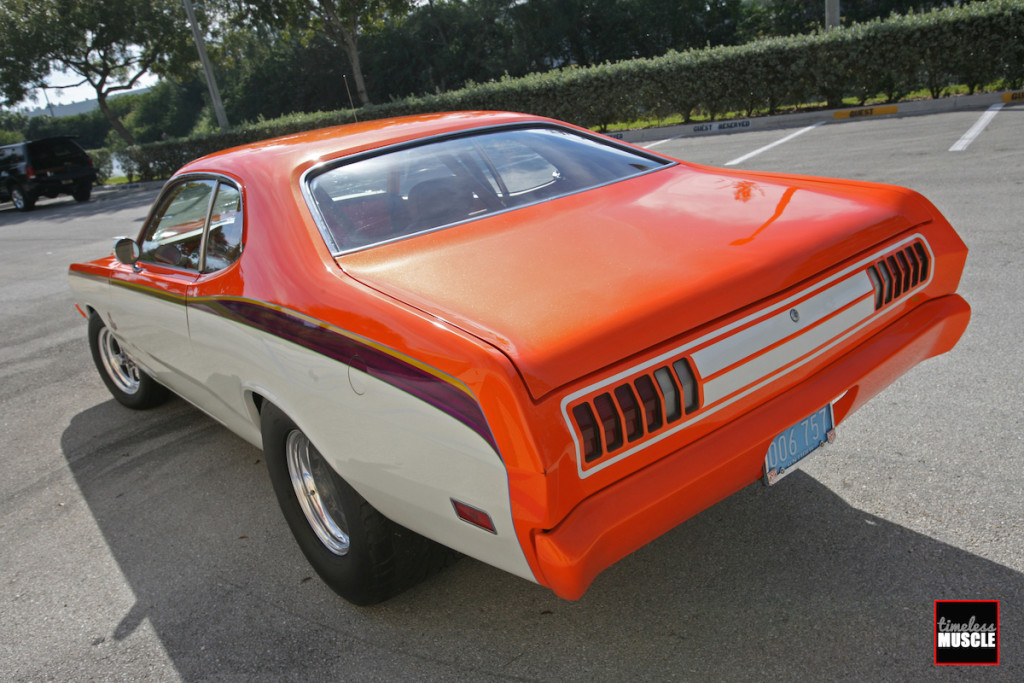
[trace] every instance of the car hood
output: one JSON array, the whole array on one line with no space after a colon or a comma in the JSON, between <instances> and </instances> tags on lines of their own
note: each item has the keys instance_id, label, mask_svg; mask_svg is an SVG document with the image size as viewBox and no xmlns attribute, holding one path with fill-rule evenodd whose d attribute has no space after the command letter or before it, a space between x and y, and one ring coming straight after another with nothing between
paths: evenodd
<instances>
[{"instance_id":1,"label":"car hood","mask_svg":"<svg viewBox=\"0 0 1024 683\"><path fill-rule=\"evenodd\" d=\"M682 164L621 182L343 256L337 261L349 275L372 287L457 326L500 349L515 363L535 400L557 388L786 289L931 217L927 202L909 190L889 186L782 175L731 172Z\"/></svg>"}]
</instances>

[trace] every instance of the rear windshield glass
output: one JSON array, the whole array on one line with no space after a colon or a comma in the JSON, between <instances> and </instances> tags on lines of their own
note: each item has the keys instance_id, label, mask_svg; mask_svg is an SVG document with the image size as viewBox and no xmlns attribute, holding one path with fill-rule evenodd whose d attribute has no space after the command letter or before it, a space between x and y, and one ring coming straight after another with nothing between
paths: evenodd
<instances>
[{"instance_id":1,"label":"rear windshield glass","mask_svg":"<svg viewBox=\"0 0 1024 683\"><path fill-rule=\"evenodd\" d=\"M30 159L35 166L41 168L60 166L68 164L76 164L87 163L85 154L80 146L72 140L61 138L55 138L33 142L28 145Z\"/></svg>"},{"instance_id":2,"label":"rear windshield glass","mask_svg":"<svg viewBox=\"0 0 1024 683\"><path fill-rule=\"evenodd\" d=\"M545 201L645 173L672 163L666 160L557 128L529 128L492 131L409 147L333 167L310 178L308 188L329 247L337 254L425 232L491 214Z\"/></svg>"}]
</instances>

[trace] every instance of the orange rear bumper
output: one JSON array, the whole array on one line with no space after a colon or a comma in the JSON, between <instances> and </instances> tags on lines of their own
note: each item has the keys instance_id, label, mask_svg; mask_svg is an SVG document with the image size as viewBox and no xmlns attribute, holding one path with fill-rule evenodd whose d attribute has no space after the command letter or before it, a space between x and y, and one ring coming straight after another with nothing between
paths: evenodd
<instances>
[{"instance_id":1,"label":"orange rear bumper","mask_svg":"<svg viewBox=\"0 0 1024 683\"><path fill-rule=\"evenodd\" d=\"M950 295L924 303L812 377L741 418L582 501L556 528L533 534L537 560L543 575L539 579L563 599L579 599L601 571L708 507L761 478L764 458L770 443L778 432L833 400L836 424L921 361L950 350L964 333L970 317L970 306L958 295Z\"/></svg>"}]
</instances>

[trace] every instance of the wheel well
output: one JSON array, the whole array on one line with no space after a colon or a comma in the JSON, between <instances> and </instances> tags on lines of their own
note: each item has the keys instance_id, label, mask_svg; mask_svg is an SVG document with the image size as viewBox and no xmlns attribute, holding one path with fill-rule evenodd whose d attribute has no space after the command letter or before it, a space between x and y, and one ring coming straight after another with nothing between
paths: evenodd
<instances>
[{"instance_id":1,"label":"wheel well","mask_svg":"<svg viewBox=\"0 0 1024 683\"><path fill-rule=\"evenodd\" d=\"M261 430L262 416L265 406L269 403L263 395L247 388L244 393L246 406L249 417L256 428Z\"/></svg>"}]
</instances>

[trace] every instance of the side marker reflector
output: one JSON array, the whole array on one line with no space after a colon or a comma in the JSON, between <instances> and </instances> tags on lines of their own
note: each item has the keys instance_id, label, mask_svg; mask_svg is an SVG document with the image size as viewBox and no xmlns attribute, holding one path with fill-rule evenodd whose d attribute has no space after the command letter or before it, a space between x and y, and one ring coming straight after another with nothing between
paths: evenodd
<instances>
[{"instance_id":1,"label":"side marker reflector","mask_svg":"<svg viewBox=\"0 0 1024 683\"><path fill-rule=\"evenodd\" d=\"M498 534L489 514L482 510L464 503L451 499L456 515L462 520L491 533Z\"/></svg>"}]
</instances>

